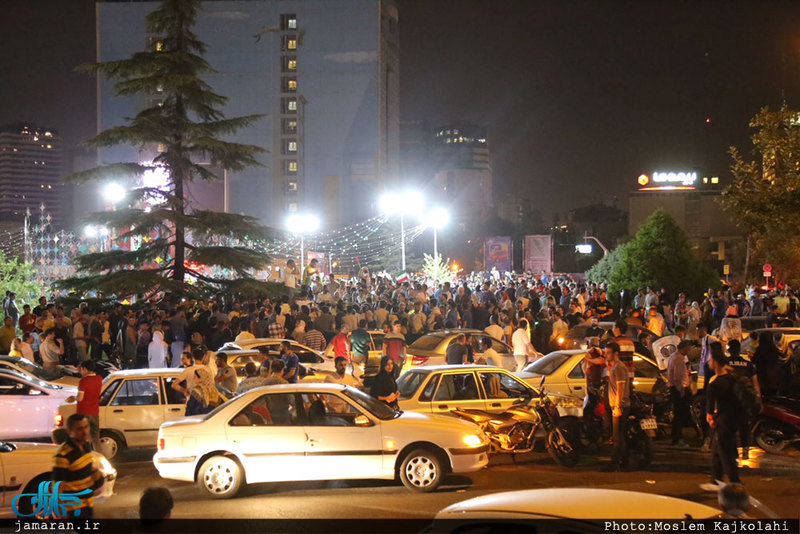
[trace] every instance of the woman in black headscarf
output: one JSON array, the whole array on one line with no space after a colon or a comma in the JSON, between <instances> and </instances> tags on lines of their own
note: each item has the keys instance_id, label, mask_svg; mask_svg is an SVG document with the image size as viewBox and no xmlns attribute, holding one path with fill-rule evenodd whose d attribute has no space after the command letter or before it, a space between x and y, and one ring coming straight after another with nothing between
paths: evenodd
<instances>
[{"instance_id":1,"label":"woman in black headscarf","mask_svg":"<svg viewBox=\"0 0 800 534\"><path fill-rule=\"evenodd\" d=\"M775 344L772 332L763 332L759 334L758 345L751 359L756 368L762 394L764 397L777 395L781 384L782 354Z\"/></svg>"},{"instance_id":2,"label":"woman in black headscarf","mask_svg":"<svg viewBox=\"0 0 800 534\"><path fill-rule=\"evenodd\" d=\"M398 408L397 400L400 396L393 372L394 366L394 362L390 356L384 356L381 360L379 373L376 375L372 386L370 392L373 397L385 403L389 406L396 409Z\"/></svg>"}]
</instances>

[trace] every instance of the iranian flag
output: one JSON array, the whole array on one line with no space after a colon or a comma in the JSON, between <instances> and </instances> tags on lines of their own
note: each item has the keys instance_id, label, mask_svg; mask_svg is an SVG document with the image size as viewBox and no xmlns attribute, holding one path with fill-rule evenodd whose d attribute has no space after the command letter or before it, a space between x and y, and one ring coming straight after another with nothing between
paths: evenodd
<instances>
[{"instance_id":1,"label":"iranian flag","mask_svg":"<svg viewBox=\"0 0 800 534\"><path fill-rule=\"evenodd\" d=\"M403 271L398 275L396 279L397 283L401 284L409 280L409 277L405 271Z\"/></svg>"}]
</instances>

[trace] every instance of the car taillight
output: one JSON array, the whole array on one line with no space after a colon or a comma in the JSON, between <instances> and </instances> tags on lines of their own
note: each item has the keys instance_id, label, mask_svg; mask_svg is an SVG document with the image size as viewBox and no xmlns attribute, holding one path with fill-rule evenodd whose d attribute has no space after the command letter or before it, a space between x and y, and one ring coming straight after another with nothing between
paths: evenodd
<instances>
[{"instance_id":1,"label":"car taillight","mask_svg":"<svg viewBox=\"0 0 800 534\"><path fill-rule=\"evenodd\" d=\"M413 356L411 361L412 365L413 366L417 366L425 364L428 360L429 358L427 357Z\"/></svg>"},{"instance_id":2,"label":"car taillight","mask_svg":"<svg viewBox=\"0 0 800 534\"><path fill-rule=\"evenodd\" d=\"M54 420L55 418L55 426L58 427L62 427L63 425L63 416L60 414L56 414Z\"/></svg>"},{"instance_id":3,"label":"car taillight","mask_svg":"<svg viewBox=\"0 0 800 534\"><path fill-rule=\"evenodd\" d=\"M163 438L159 438L158 443L158 449L160 450L164 450L165 446L165 439Z\"/></svg>"}]
</instances>

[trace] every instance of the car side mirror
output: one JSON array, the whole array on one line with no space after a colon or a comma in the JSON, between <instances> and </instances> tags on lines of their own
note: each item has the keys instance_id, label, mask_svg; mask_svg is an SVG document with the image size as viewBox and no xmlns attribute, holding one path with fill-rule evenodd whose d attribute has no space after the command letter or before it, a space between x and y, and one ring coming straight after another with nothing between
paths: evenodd
<instances>
[{"instance_id":1,"label":"car side mirror","mask_svg":"<svg viewBox=\"0 0 800 534\"><path fill-rule=\"evenodd\" d=\"M369 427L373 425L373 424L370 419L366 416L362 414L355 417L354 422L355 426L364 427Z\"/></svg>"}]
</instances>

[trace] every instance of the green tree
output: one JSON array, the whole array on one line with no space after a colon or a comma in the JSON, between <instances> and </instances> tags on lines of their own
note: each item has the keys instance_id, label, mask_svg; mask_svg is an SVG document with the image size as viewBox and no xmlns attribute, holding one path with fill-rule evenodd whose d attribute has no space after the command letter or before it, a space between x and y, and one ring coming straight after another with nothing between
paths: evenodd
<instances>
[{"instance_id":1,"label":"green tree","mask_svg":"<svg viewBox=\"0 0 800 534\"><path fill-rule=\"evenodd\" d=\"M21 311L23 304L35 304L37 299L45 292L46 288L44 288L34 281L36 273L35 268L33 264L22 261L15 257L8 257L0 250L0 286L6 291L10 291L16 294L16 302Z\"/></svg>"},{"instance_id":2,"label":"green tree","mask_svg":"<svg viewBox=\"0 0 800 534\"><path fill-rule=\"evenodd\" d=\"M424 254L423 264L421 270L427 277L433 280L438 280L440 283L449 282L453 283L456 277L463 269L459 269L454 272L451 267L449 257L447 261L443 260L441 254L437 254L435 258L432 255Z\"/></svg>"},{"instance_id":3,"label":"green tree","mask_svg":"<svg viewBox=\"0 0 800 534\"><path fill-rule=\"evenodd\" d=\"M128 192L125 206L117 210L93 214L86 221L115 229L117 242L132 239L141 241L141 246L83 255L77 259L78 275L60 282L59 287L73 289L79 296L95 291L105 296L149 295L164 291L198 293L223 290L236 291L270 291L250 276L251 269L261 268L270 260L266 255L242 244L245 240L265 237L265 231L252 217L193 209L186 197L186 184L196 179L217 180L217 176L200 162L209 162L215 167L234 171L260 164L255 157L263 151L260 147L226 141L222 138L252 124L260 116L254 115L226 119L220 109L228 99L215 93L201 76L214 71L203 57L206 47L192 31L200 4L199 0L165 0L147 18L147 25L156 45L126 59L87 65L82 68L116 80L115 93L122 98L141 94L151 103L155 95L159 100L143 109L123 125L105 130L89 141L90 146L103 147L126 145L138 147L159 147L152 163L130 162L105 165L73 175L67 179L77 183L93 180L138 179L148 171L165 173L167 186L163 188L139 187ZM143 208L144 201L152 205L150 210Z\"/></svg>"},{"instance_id":4,"label":"green tree","mask_svg":"<svg viewBox=\"0 0 800 534\"><path fill-rule=\"evenodd\" d=\"M585 273L586 277L588 281L597 283L606 282L610 280L612 274L620 263L625 245L623 244L610 251Z\"/></svg>"},{"instance_id":5,"label":"green tree","mask_svg":"<svg viewBox=\"0 0 800 534\"><path fill-rule=\"evenodd\" d=\"M721 201L723 208L747 235L747 250L744 270L746 282L760 277L760 270L750 267L757 262L771 263L778 278L789 281L793 284L800 282L800 114L784 106L775 112L764 107L750 122L750 127L756 130L752 137L754 159L746 159L736 147L731 147L733 182L724 190Z\"/></svg>"},{"instance_id":6,"label":"green tree","mask_svg":"<svg viewBox=\"0 0 800 534\"><path fill-rule=\"evenodd\" d=\"M701 295L703 290L718 285L718 279L712 270L693 256L686 234L664 210L659 209L652 213L639 230L632 240L622 247L618 264L609 277L609 293L615 295L623 289L631 290L641 287L650 286L656 288L664 287L673 292L684 291L693 296Z\"/></svg>"}]
</instances>

